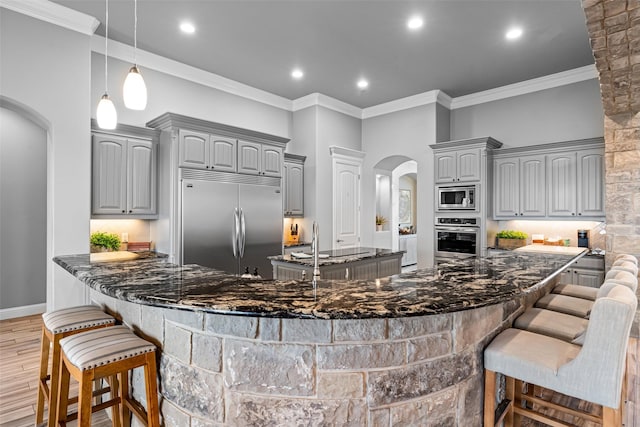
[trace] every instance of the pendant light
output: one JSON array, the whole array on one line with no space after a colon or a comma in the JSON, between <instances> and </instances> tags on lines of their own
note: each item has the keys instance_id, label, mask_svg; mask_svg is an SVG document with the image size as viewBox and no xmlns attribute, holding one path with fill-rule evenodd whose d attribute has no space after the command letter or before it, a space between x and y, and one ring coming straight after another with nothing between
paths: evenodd
<instances>
[{"instance_id":1,"label":"pendant light","mask_svg":"<svg viewBox=\"0 0 640 427\"><path fill-rule=\"evenodd\" d=\"M103 129L115 129L117 124L117 113L114 105L108 95L107 87L108 77L108 69L107 62L108 50L107 52L108 44L108 23L109 19L108 10L108 0L106 0L105 25L105 52L104 56L105 70L105 93L101 98L97 107L96 114L96 119L99 127Z\"/></svg>"},{"instance_id":2,"label":"pendant light","mask_svg":"<svg viewBox=\"0 0 640 427\"><path fill-rule=\"evenodd\" d=\"M147 100L147 91L146 86L137 66L137 0L134 0L134 64L129 71L124 83L123 90L123 95L125 106L130 109L137 110L143 110L146 108Z\"/></svg>"}]
</instances>

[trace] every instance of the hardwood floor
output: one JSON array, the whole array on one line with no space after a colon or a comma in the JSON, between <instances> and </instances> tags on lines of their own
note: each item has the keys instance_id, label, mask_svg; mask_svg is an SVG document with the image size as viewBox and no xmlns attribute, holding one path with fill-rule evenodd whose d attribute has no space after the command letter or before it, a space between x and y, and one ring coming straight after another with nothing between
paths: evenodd
<instances>
[{"instance_id":1,"label":"hardwood floor","mask_svg":"<svg viewBox=\"0 0 640 427\"><path fill-rule=\"evenodd\" d=\"M39 363L40 337L42 324L40 314L14 319L0 321L0 427L26 427L34 425ZM625 427L640 427L640 339L631 339L629 344L627 399L625 411ZM92 420L92 427L106 427L112 425L104 410L95 414ZM553 400L564 404L569 403L586 410L585 403L554 393ZM577 426L589 427L594 424L565 420ZM543 424L528 421L525 426L542 426ZM76 426L74 421L70 426Z\"/></svg>"},{"instance_id":2,"label":"hardwood floor","mask_svg":"<svg viewBox=\"0 0 640 427\"><path fill-rule=\"evenodd\" d=\"M0 427L29 427L35 425L35 416L40 357L40 343L42 323L41 315L24 317L0 321ZM103 427L111 426L111 422L104 411L95 414L92 418L92 426ZM75 421L67 425L74 426L78 425Z\"/></svg>"}]
</instances>

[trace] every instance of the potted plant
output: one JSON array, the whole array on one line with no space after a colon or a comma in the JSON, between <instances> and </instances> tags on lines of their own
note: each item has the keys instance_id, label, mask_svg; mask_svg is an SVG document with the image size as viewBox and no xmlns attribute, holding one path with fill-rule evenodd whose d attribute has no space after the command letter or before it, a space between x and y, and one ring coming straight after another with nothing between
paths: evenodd
<instances>
[{"instance_id":1,"label":"potted plant","mask_svg":"<svg viewBox=\"0 0 640 427\"><path fill-rule=\"evenodd\" d=\"M375 219L376 223L376 231L382 231L383 227L383 225L387 223L387 219L383 216L379 215L376 215Z\"/></svg>"},{"instance_id":2,"label":"potted plant","mask_svg":"<svg viewBox=\"0 0 640 427\"><path fill-rule=\"evenodd\" d=\"M497 240L497 247L501 249L507 249L511 250L516 248L521 247L526 245L526 240L528 236L526 233L520 231L506 230L502 230L496 234Z\"/></svg>"},{"instance_id":3,"label":"potted plant","mask_svg":"<svg viewBox=\"0 0 640 427\"><path fill-rule=\"evenodd\" d=\"M91 234L90 237L91 252L119 251L121 244L120 238L116 234L112 233L107 233L98 231Z\"/></svg>"}]
</instances>

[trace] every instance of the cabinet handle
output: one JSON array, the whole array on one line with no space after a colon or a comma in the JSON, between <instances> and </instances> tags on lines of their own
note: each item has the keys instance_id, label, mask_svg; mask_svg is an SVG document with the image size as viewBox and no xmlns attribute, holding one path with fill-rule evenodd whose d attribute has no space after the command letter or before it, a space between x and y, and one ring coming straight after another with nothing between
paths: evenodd
<instances>
[{"instance_id":1,"label":"cabinet handle","mask_svg":"<svg viewBox=\"0 0 640 427\"><path fill-rule=\"evenodd\" d=\"M581 211L579 214L578 212L578 215L582 215Z\"/></svg>"},{"instance_id":2,"label":"cabinet handle","mask_svg":"<svg viewBox=\"0 0 640 427\"><path fill-rule=\"evenodd\" d=\"M132 210L129 210L129 213L132 213Z\"/></svg>"},{"instance_id":3,"label":"cabinet handle","mask_svg":"<svg viewBox=\"0 0 640 427\"><path fill-rule=\"evenodd\" d=\"M125 213L127 211L123 210L122 209L122 213Z\"/></svg>"},{"instance_id":4,"label":"cabinet handle","mask_svg":"<svg viewBox=\"0 0 640 427\"><path fill-rule=\"evenodd\" d=\"M516 213L515 212L515 216L518 216L520 214Z\"/></svg>"},{"instance_id":5,"label":"cabinet handle","mask_svg":"<svg viewBox=\"0 0 640 427\"><path fill-rule=\"evenodd\" d=\"M520 216L523 216L523 213L520 213Z\"/></svg>"},{"instance_id":6,"label":"cabinet handle","mask_svg":"<svg viewBox=\"0 0 640 427\"><path fill-rule=\"evenodd\" d=\"M572 216L575 216L575 213L572 213Z\"/></svg>"},{"instance_id":7,"label":"cabinet handle","mask_svg":"<svg viewBox=\"0 0 640 427\"><path fill-rule=\"evenodd\" d=\"M209 166L206 166L207 169L209 169Z\"/></svg>"}]
</instances>

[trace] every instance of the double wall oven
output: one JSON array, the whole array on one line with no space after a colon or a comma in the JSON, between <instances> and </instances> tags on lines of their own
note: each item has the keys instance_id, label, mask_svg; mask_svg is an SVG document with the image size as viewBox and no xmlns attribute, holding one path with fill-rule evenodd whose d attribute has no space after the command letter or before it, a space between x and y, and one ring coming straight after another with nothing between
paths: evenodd
<instances>
[{"instance_id":1,"label":"double wall oven","mask_svg":"<svg viewBox=\"0 0 640 427\"><path fill-rule=\"evenodd\" d=\"M474 257L480 255L481 246L480 241L480 219L476 217L442 216L436 217L435 234L435 255L436 259L448 258L455 257L459 258L466 257Z\"/></svg>"}]
</instances>

